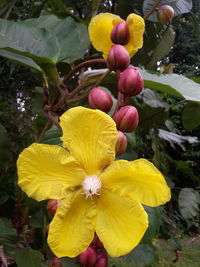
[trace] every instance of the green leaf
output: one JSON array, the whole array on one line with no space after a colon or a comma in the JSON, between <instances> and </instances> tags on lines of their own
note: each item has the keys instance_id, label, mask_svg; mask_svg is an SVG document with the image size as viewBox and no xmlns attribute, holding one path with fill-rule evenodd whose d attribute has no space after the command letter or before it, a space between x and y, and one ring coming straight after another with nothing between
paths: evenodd
<instances>
[{"instance_id":1,"label":"green leaf","mask_svg":"<svg viewBox=\"0 0 200 267\"><path fill-rule=\"evenodd\" d=\"M55 145L59 145L61 144L61 140L60 139L61 135L60 131L55 127L57 126L52 126L45 134L41 140L40 143L49 144Z\"/></svg>"},{"instance_id":2,"label":"green leaf","mask_svg":"<svg viewBox=\"0 0 200 267\"><path fill-rule=\"evenodd\" d=\"M64 257L59 259L61 260L61 261L63 265L63 267L76 267L81 266L77 263L76 258L72 258Z\"/></svg>"},{"instance_id":3,"label":"green leaf","mask_svg":"<svg viewBox=\"0 0 200 267\"><path fill-rule=\"evenodd\" d=\"M190 219L194 217L199 215L199 211L200 211L199 207L200 203L200 196L198 192L191 188L183 188L180 192L178 198L178 203L181 214L185 219Z\"/></svg>"},{"instance_id":4,"label":"green leaf","mask_svg":"<svg viewBox=\"0 0 200 267\"><path fill-rule=\"evenodd\" d=\"M194 102L188 102L185 107L183 111L182 118L184 128L186 128L188 130L192 130L198 126L200 125L200 103ZM194 115L195 113L195 117Z\"/></svg>"},{"instance_id":5,"label":"green leaf","mask_svg":"<svg viewBox=\"0 0 200 267\"><path fill-rule=\"evenodd\" d=\"M44 261L44 258L42 254L38 251L34 250L30 248L24 248L22 249L17 251L16 256L16 262L18 267L28 267L26 266L33 267L47 267L47 265Z\"/></svg>"},{"instance_id":6,"label":"green leaf","mask_svg":"<svg viewBox=\"0 0 200 267\"><path fill-rule=\"evenodd\" d=\"M26 67L28 67L39 72L42 72L42 69L31 59L27 57L17 54L13 52L8 51L0 49L0 56L4 57L13 61L17 63Z\"/></svg>"},{"instance_id":7,"label":"green leaf","mask_svg":"<svg viewBox=\"0 0 200 267\"><path fill-rule=\"evenodd\" d=\"M1 150L0 155L0 167L4 167L6 162L9 160L10 154L10 139L8 133L5 128L1 123L0 126L0 152Z\"/></svg>"},{"instance_id":8,"label":"green leaf","mask_svg":"<svg viewBox=\"0 0 200 267\"><path fill-rule=\"evenodd\" d=\"M59 44L61 49L60 51L60 55L57 62L63 61L69 63L71 63L80 58L84 55L87 49L90 42L89 40L87 28L83 23L79 23L75 22L73 18L69 17L64 19L60 19L53 15L46 15L40 17L37 19L33 19L24 21L29 25L45 29L58 39Z\"/></svg>"},{"instance_id":9,"label":"green leaf","mask_svg":"<svg viewBox=\"0 0 200 267\"><path fill-rule=\"evenodd\" d=\"M0 218L0 245L2 245L4 249L5 253L6 256L10 258L14 258L15 256L16 243L17 239L17 235L16 230L12 227L10 222L8 219L4 218Z\"/></svg>"},{"instance_id":10,"label":"green leaf","mask_svg":"<svg viewBox=\"0 0 200 267\"><path fill-rule=\"evenodd\" d=\"M147 212L149 221L149 225L147 230L142 240L143 243L150 243L153 239L154 238L158 235L160 227L161 222L162 212L163 208L161 207L157 207L153 208L145 206L145 211Z\"/></svg>"},{"instance_id":11,"label":"green leaf","mask_svg":"<svg viewBox=\"0 0 200 267\"><path fill-rule=\"evenodd\" d=\"M49 63L53 64L56 63L59 56L60 48L56 37L50 34L47 30L31 27L22 22L16 22L0 19L0 48L11 52L17 54L33 59L36 63L40 64L45 63Z\"/></svg>"},{"instance_id":12,"label":"green leaf","mask_svg":"<svg viewBox=\"0 0 200 267\"><path fill-rule=\"evenodd\" d=\"M121 259L127 262L132 264L145 265L149 265L154 263L158 260L158 256L157 256L155 248L153 246L145 244L140 244L142 245L139 245L130 253L125 256L121 257Z\"/></svg>"},{"instance_id":13,"label":"green leaf","mask_svg":"<svg viewBox=\"0 0 200 267\"><path fill-rule=\"evenodd\" d=\"M200 84L197 83L186 77L182 75L174 74L164 74L160 75L151 73L143 69L139 69L143 77L144 81L144 87L147 88L160 91L164 93L170 94L178 97L182 97L186 99L187 100L200 102Z\"/></svg>"},{"instance_id":14,"label":"green leaf","mask_svg":"<svg viewBox=\"0 0 200 267\"><path fill-rule=\"evenodd\" d=\"M162 0L158 7L165 5L170 5L174 10L175 16L190 12L192 8L192 0ZM152 7L155 4L156 0L145 0L143 4L143 11L145 15ZM156 11L147 19L153 21L157 21Z\"/></svg>"},{"instance_id":15,"label":"green leaf","mask_svg":"<svg viewBox=\"0 0 200 267\"><path fill-rule=\"evenodd\" d=\"M151 57L151 60L148 65L149 67L151 66L155 66L157 62L158 61L164 58L170 51L174 43L175 39L175 33L172 27L173 26L169 26L163 35L161 39L158 44L153 51L153 53Z\"/></svg>"}]
</instances>

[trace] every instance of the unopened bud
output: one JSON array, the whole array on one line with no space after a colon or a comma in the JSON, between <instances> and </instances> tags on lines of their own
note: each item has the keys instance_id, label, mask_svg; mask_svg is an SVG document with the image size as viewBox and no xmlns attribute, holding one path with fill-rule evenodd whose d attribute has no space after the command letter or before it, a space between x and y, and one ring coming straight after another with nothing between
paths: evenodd
<instances>
[{"instance_id":1,"label":"unopened bud","mask_svg":"<svg viewBox=\"0 0 200 267\"><path fill-rule=\"evenodd\" d=\"M136 108L132 106L128 105L123 107L118 111L114 114L113 119L116 123L117 129L124 132L131 132L137 128L139 120L138 112Z\"/></svg>"},{"instance_id":2,"label":"unopened bud","mask_svg":"<svg viewBox=\"0 0 200 267\"><path fill-rule=\"evenodd\" d=\"M118 23L114 26L114 27L111 33L111 39L114 44L119 44L124 45L128 44L130 37L130 32L129 27L127 23L128 22L123 21Z\"/></svg>"},{"instance_id":3,"label":"unopened bud","mask_svg":"<svg viewBox=\"0 0 200 267\"><path fill-rule=\"evenodd\" d=\"M118 89L121 93L126 94L132 96L134 96L140 93L142 90L144 86L143 78L142 77L139 71L136 67L130 67L126 69L121 73L120 72L118 84Z\"/></svg>"},{"instance_id":4,"label":"unopened bud","mask_svg":"<svg viewBox=\"0 0 200 267\"><path fill-rule=\"evenodd\" d=\"M63 265L59 258L55 257L51 260L51 266L54 267L63 267Z\"/></svg>"},{"instance_id":5,"label":"unopened bud","mask_svg":"<svg viewBox=\"0 0 200 267\"><path fill-rule=\"evenodd\" d=\"M98 109L99 109L105 112L109 112L113 104L112 98L110 94L105 91L101 88L97 88L92 88L89 93L88 97L88 101L91 108Z\"/></svg>"},{"instance_id":6,"label":"unopened bud","mask_svg":"<svg viewBox=\"0 0 200 267\"><path fill-rule=\"evenodd\" d=\"M50 216L53 218L55 214L58 207L58 205L60 201L61 200L49 200L47 206L47 210Z\"/></svg>"},{"instance_id":7,"label":"unopened bud","mask_svg":"<svg viewBox=\"0 0 200 267\"><path fill-rule=\"evenodd\" d=\"M95 248L91 246L89 246L86 250L85 252L81 253L78 257L79 263L86 267L90 267L94 266L95 263L97 258L97 254Z\"/></svg>"},{"instance_id":8,"label":"unopened bud","mask_svg":"<svg viewBox=\"0 0 200 267\"><path fill-rule=\"evenodd\" d=\"M123 132L119 131L118 132L118 137L115 149L116 153L116 156L122 155L126 150L127 146L127 138Z\"/></svg>"},{"instance_id":9,"label":"unopened bud","mask_svg":"<svg viewBox=\"0 0 200 267\"><path fill-rule=\"evenodd\" d=\"M124 46L120 45L113 45L110 50L108 55L107 60L108 67L112 70L116 71L118 70L122 71L128 67L130 63L130 57L127 51Z\"/></svg>"},{"instance_id":10,"label":"unopened bud","mask_svg":"<svg viewBox=\"0 0 200 267\"><path fill-rule=\"evenodd\" d=\"M92 245L99 249L102 248L103 248L103 244L102 243L99 239L96 233L95 234L94 238L91 244Z\"/></svg>"},{"instance_id":11,"label":"unopened bud","mask_svg":"<svg viewBox=\"0 0 200 267\"><path fill-rule=\"evenodd\" d=\"M157 17L159 22L163 24L171 23L172 19L174 15L174 10L171 6L167 5L163 5L165 6L161 6L157 11Z\"/></svg>"},{"instance_id":12,"label":"unopened bud","mask_svg":"<svg viewBox=\"0 0 200 267\"><path fill-rule=\"evenodd\" d=\"M106 253L102 251L103 252L97 252L97 259L95 264L94 267L107 267L108 265L108 257Z\"/></svg>"}]
</instances>

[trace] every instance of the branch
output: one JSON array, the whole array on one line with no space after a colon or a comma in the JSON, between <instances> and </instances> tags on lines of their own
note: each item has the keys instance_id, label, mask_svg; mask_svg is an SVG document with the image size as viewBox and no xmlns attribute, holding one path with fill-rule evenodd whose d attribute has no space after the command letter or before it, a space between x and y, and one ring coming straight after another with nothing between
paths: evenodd
<instances>
[{"instance_id":1,"label":"branch","mask_svg":"<svg viewBox=\"0 0 200 267\"><path fill-rule=\"evenodd\" d=\"M143 18L145 20L155 11L157 7L160 3L162 0L156 0L156 1L152 7Z\"/></svg>"}]
</instances>

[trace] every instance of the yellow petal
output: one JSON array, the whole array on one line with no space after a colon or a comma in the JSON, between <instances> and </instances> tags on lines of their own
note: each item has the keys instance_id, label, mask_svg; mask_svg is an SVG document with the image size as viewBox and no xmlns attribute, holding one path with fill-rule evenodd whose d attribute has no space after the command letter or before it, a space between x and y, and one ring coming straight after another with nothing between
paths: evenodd
<instances>
[{"instance_id":1,"label":"yellow petal","mask_svg":"<svg viewBox=\"0 0 200 267\"><path fill-rule=\"evenodd\" d=\"M65 257L63 256L71 257L75 257L86 250L89 245L93 239L94 235L94 221L96 217L96 206L91 198L86 199L85 195L82 194L82 190L76 190L69 195L68 199L62 201L50 225L48 237L48 243L50 247L54 254L58 257Z\"/></svg>"},{"instance_id":2,"label":"yellow petal","mask_svg":"<svg viewBox=\"0 0 200 267\"><path fill-rule=\"evenodd\" d=\"M113 257L118 257L124 255L128 253L139 243L145 232L148 226L148 217L142 206L136 201L121 197L116 194L104 189L101 193L100 197L97 203L97 211L96 232L98 236L102 242L107 252Z\"/></svg>"},{"instance_id":3,"label":"yellow petal","mask_svg":"<svg viewBox=\"0 0 200 267\"><path fill-rule=\"evenodd\" d=\"M98 171L108 165L112 162L115 156L115 146L117 138L117 133L116 126L114 122L111 117L106 114L102 111L89 109L81 107L76 107L70 109L61 116L60 120L60 124L63 130L63 135L62 137L63 145L68 148L73 155L76 159L86 171L88 175L98 175Z\"/></svg>"},{"instance_id":4,"label":"yellow petal","mask_svg":"<svg viewBox=\"0 0 200 267\"><path fill-rule=\"evenodd\" d=\"M83 179L86 175L78 163L70 154L62 148L58 146L43 144L36 144L36 143L23 150L19 157L17 162L18 172L18 176L19 178L18 183L22 190L26 192L28 196L34 198L39 201L46 199L62 199L66 193L66 189L75 187L80 185Z\"/></svg>"},{"instance_id":5,"label":"yellow petal","mask_svg":"<svg viewBox=\"0 0 200 267\"><path fill-rule=\"evenodd\" d=\"M129 53L131 57L137 52L137 50L143 46L143 35L145 28L145 24L143 19L141 16L134 14L130 14L127 18L126 20L129 26L130 32L130 40L128 44L125 47Z\"/></svg>"},{"instance_id":6,"label":"yellow petal","mask_svg":"<svg viewBox=\"0 0 200 267\"><path fill-rule=\"evenodd\" d=\"M113 44L110 36L114 25L119 22L123 21L119 16L109 13L101 13L92 18L92 19L89 25L88 32L89 30L89 36L92 43L95 49L104 53L104 58L107 58L107 55L110 49Z\"/></svg>"},{"instance_id":7,"label":"yellow petal","mask_svg":"<svg viewBox=\"0 0 200 267\"><path fill-rule=\"evenodd\" d=\"M149 206L153 207L161 205L170 200L170 190L163 176L153 164L148 161L144 159L140 159L132 162L122 160L113 162L100 176L103 186L114 192L123 196L130 197L137 200L143 204Z\"/></svg>"}]
</instances>

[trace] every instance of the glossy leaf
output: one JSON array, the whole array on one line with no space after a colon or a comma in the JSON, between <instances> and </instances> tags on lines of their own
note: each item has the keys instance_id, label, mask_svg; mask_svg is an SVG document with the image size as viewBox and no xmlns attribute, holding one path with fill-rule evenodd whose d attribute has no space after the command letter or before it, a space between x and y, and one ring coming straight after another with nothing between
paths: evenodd
<instances>
[{"instance_id":1,"label":"glossy leaf","mask_svg":"<svg viewBox=\"0 0 200 267\"><path fill-rule=\"evenodd\" d=\"M169 26L163 35L161 39L153 51L153 53L151 57L151 60L148 65L151 66L155 66L157 62L158 61L164 58L170 51L174 43L175 39L175 33L172 27L173 26Z\"/></svg>"},{"instance_id":2,"label":"glossy leaf","mask_svg":"<svg viewBox=\"0 0 200 267\"><path fill-rule=\"evenodd\" d=\"M186 77L182 75L174 74L166 74L160 75L148 72L146 70L142 69L140 70L144 80L144 86L151 89L156 90L179 97L183 97L187 100L200 102L200 84L197 83Z\"/></svg>"},{"instance_id":3,"label":"glossy leaf","mask_svg":"<svg viewBox=\"0 0 200 267\"><path fill-rule=\"evenodd\" d=\"M17 22L0 19L0 49L6 50L32 59L39 64L45 63L49 63L53 64L56 63L60 53L60 48L56 37L50 34L47 30L31 27L22 22Z\"/></svg>"},{"instance_id":4,"label":"glossy leaf","mask_svg":"<svg viewBox=\"0 0 200 267\"><path fill-rule=\"evenodd\" d=\"M190 219L194 217L199 215L200 208L200 196L198 192L191 188L183 188L180 192L178 198L179 209L182 215L185 219Z\"/></svg>"},{"instance_id":5,"label":"glossy leaf","mask_svg":"<svg viewBox=\"0 0 200 267\"><path fill-rule=\"evenodd\" d=\"M18 267L28 267L26 266L33 267L47 267L48 265L44 262L44 258L42 254L38 251L34 250L30 248L24 248L22 249L17 251L16 254L16 262Z\"/></svg>"},{"instance_id":6,"label":"glossy leaf","mask_svg":"<svg viewBox=\"0 0 200 267\"><path fill-rule=\"evenodd\" d=\"M198 126L200 125L200 103L191 102L187 102L182 115L183 126L188 130L192 130ZM194 115L195 113L195 117Z\"/></svg>"},{"instance_id":7,"label":"glossy leaf","mask_svg":"<svg viewBox=\"0 0 200 267\"><path fill-rule=\"evenodd\" d=\"M174 10L175 16L190 12L192 8L192 0L162 0L158 7L165 5L170 5ZM145 15L151 8L154 4L155 4L156 0L145 0L143 4L143 11ZM154 12L148 19L153 21L157 21L157 19L156 12Z\"/></svg>"},{"instance_id":8,"label":"glossy leaf","mask_svg":"<svg viewBox=\"0 0 200 267\"><path fill-rule=\"evenodd\" d=\"M55 127L57 126L52 126L48 131L47 130L45 134L42 138L40 142L45 144L60 145L62 143L60 139L61 135L60 131Z\"/></svg>"},{"instance_id":9,"label":"glossy leaf","mask_svg":"<svg viewBox=\"0 0 200 267\"><path fill-rule=\"evenodd\" d=\"M6 256L10 258L12 258L15 256L15 252L17 239L17 235L16 231L11 225L10 221L6 218L0 218L0 245L2 245Z\"/></svg>"},{"instance_id":10,"label":"glossy leaf","mask_svg":"<svg viewBox=\"0 0 200 267\"><path fill-rule=\"evenodd\" d=\"M73 18L69 17L64 19L60 19L53 15L46 15L40 17L36 19L32 19L24 21L29 25L45 29L58 39L59 45L61 49L60 51L60 55L57 62L64 61L68 63L72 63L74 61L82 57L86 51L88 47L90 41L89 40L87 29L83 23L79 23L75 22Z\"/></svg>"}]
</instances>

